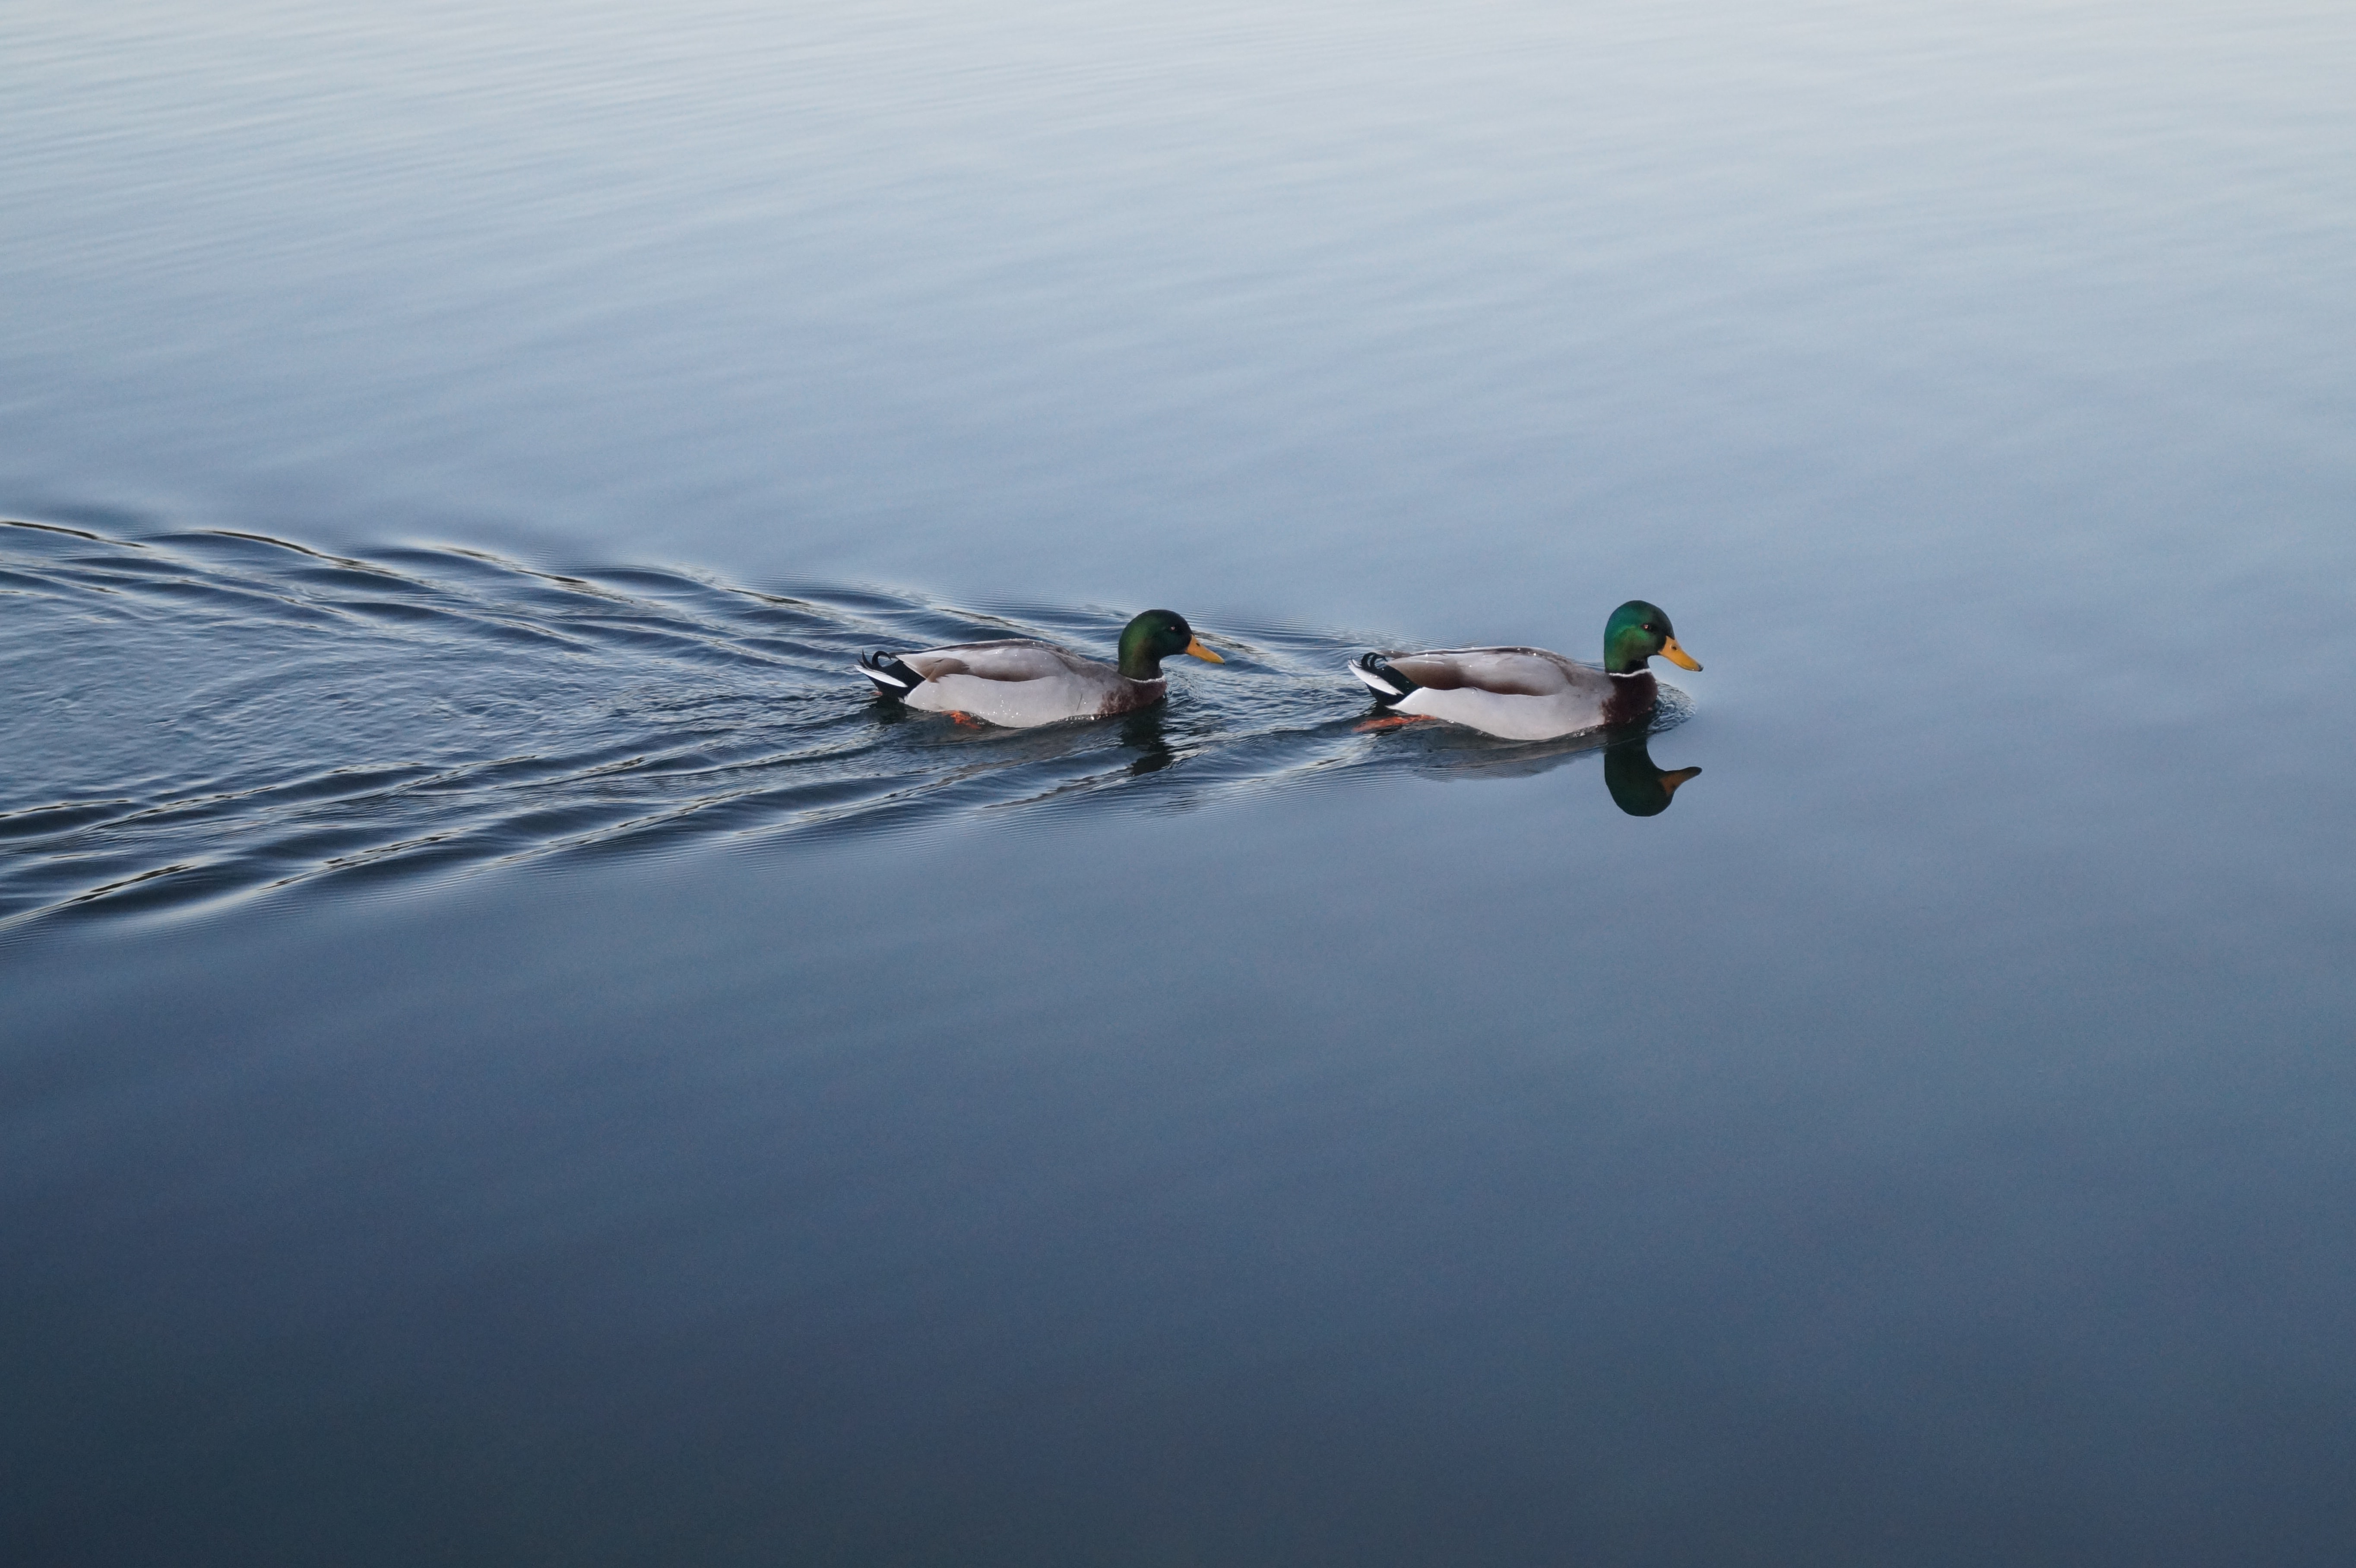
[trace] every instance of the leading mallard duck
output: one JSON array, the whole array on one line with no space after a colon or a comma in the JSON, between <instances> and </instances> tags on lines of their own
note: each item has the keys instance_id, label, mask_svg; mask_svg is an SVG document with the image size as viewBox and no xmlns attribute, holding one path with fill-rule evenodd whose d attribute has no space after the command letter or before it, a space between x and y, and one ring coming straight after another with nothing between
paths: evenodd
<instances>
[{"instance_id":1,"label":"leading mallard duck","mask_svg":"<svg viewBox=\"0 0 2356 1568\"><path fill-rule=\"evenodd\" d=\"M1160 661L1182 654L1221 664L1221 656L1202 644L1183 616L1168 610L1150 610L1132 618L1120 635L1117 666L1090 659L1035 639L1000 639L899 654L880 650L861 656L859 667L883 695L920 709L964 715L1008 727L1031 727L1076 718L1104 717L1130 712L1162 701L1168 689Z\"/></svg>"},{"instance_id":2,"label":"leading mallard duck","mask_svg":"<svg viewBox=\"0 0 2356 1568\"><path fill-rule=\"evenodd\" d=\"M1442 719L1506 739L1534 741L1646 720L1656 708L1657 687L1647 662L1657 655L1689 671L1703 667L1679 645L1666 613L1649 603L1632 600L1612 612L1604 632L1604 665L1601 670L1546 650L1527 647L1464 648L1416 653L1367 653L1350 664L1350 672L1373 690L1377 704L1394 713Z\"/></svg>"}]
</instances>

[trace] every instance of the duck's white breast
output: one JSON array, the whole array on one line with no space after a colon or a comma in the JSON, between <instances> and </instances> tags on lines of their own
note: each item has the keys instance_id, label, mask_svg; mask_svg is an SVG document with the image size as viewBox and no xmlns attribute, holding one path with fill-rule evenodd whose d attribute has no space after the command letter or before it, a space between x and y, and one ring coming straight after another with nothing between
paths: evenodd
<instances>
[{"instance_id":1,"label":"duck's white breast","mask_svg":"<svg viewBox=\"0 0 2356 1568\"><path fill-rule=\"evenodd\" d=\"M1466 687L1446 690L1420 687L1395 705L1396 711L1430 716L1464 725L1504 739L1530 741L1544 740L1598 727L1603 722L1603 702L1594 694L1577 688L1543 696L1504 694Z\"/></svg>"},{"instance_id":2,"label":"duck's white breast","mask_svg":"<svg viewBox=\"0 0 2356 1568\"><path fill-rule=\"evenodd\" d=\"M926 680L905 699L910 706L939 712L961 712L1000 726L1023 728L1102 715L1110 700L1131 685L1108 673L1100 680L1085 673L1066 671L1057 675L1024 680L994 680L959 672ZM1133 684L1158 689L1160 682Z\"/></svg>"}]
</instances>

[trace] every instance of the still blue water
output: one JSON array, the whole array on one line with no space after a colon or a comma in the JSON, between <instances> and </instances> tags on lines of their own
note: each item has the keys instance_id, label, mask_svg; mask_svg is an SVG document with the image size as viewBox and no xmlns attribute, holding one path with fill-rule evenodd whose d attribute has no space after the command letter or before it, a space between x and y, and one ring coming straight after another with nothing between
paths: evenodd
<instances>
[{"instance_id":1,"label":"still blue water","mask_svg":"<svg viewBox=\"0 0 2356 1568\"><path fill-rule=\"evenodd\" d=\"M1101 6L216 7L35 3L0 16L0 1537L10 1563L2334 1563L2356 1552L2356 891L2354 631L2356 16L2320 5ZM1529 642L1594 659L1612 604L1656 601L1700 660L1645 743L1513 746L1430 726L1376 733L1342 661L1360 647ZM1181 670L1161 714L1014 735L878 709L848 663L860 648L1026 631L1098 652L1144 606L1180 609L1230 660ZM1669 810L1631 812L1660 769L1694 767Z\"/></svg>"}]
</instances>

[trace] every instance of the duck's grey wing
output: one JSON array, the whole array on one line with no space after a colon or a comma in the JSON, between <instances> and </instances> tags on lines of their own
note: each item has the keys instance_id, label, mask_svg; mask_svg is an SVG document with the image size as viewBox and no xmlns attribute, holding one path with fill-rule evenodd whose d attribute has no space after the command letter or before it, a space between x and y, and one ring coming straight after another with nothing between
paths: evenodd
<instances>
[{"instance_id":1,"label":"duck's grey wing","mask_svg":"<svg viewBox=\"0 0 2356 1568\"><path fill-rule=\"evenodd\" d=\"M989 680L1009 682L1057 678L1099 667L1049 644L1029 639L1006 639L955 645L902 655L903 661L928 681L962 673Z\"/></svg>"},{"instance_id":2,"label":"duck's grey wing","mask_svg":"<svg viewBox=\"0 0 2356 1568\"><path fill-rule=\"evenodd\" d=\"M1609 691L1609 677L1549 651L1526 647L1490 647L1439 650L1386 656L1389 664L1416 685L1437 691L1472 689L1503 696L1553 697L1574 691Z\"/></svg>"}]
</instances>

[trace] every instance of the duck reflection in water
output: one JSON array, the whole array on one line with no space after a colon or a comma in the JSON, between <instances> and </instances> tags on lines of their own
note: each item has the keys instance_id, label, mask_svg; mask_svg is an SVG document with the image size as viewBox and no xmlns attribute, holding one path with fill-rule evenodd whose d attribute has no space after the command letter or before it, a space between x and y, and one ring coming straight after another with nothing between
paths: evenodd
<instances>
[{"instance_id":1,"label":"duck reflection in water","mask_svg":"<svg viewBox=\"0 0 2356 1568\"><path fill-rule=\"evenodd\" d=\"M1164 733L1163 715L1159 709L1148 709L1129 715L1122 721L1120 738L1122 746L1138 753L1127 765L1130 776L1141 776L1160 771L1177 760L1179 753L1170 743Z\"/></svg>"},{"instance_id":2,"label":"duck reflection in water","mask_svg":"<svg viewBox=\"0 0 2356 1568\"><path fill-rule=\"evenodd\" d=\"M1634 736L1608 744L1603 760L1604 781L1614 803L1627 815L1641 816L1655 816L1667 809L1677 788L1700 773L1698 765L1665 771L1657 766L1648 753L1649 733L1639 731Z\"/></svg>"},{"instance_id":3,"label":"duck reflection in water","mask_svg":"<svg viewBox=\"0 0 2356 1568\"><path fill-rule=\"evenodd\" d=\"M1436 743L1413 762L1416 773L1446 780L1532 776L1601 751L1604 783L1614 804L1628 816L1653 816L1666 811L1679 787L1702 773L1697 765L1664 771L1649 753L1650 728L1633 726L1533 743L1501 743L1434 729L1430 737ZM1424 728L1418 726L1397 735L1404 741Z\"/></svg>"}]
</instances>

